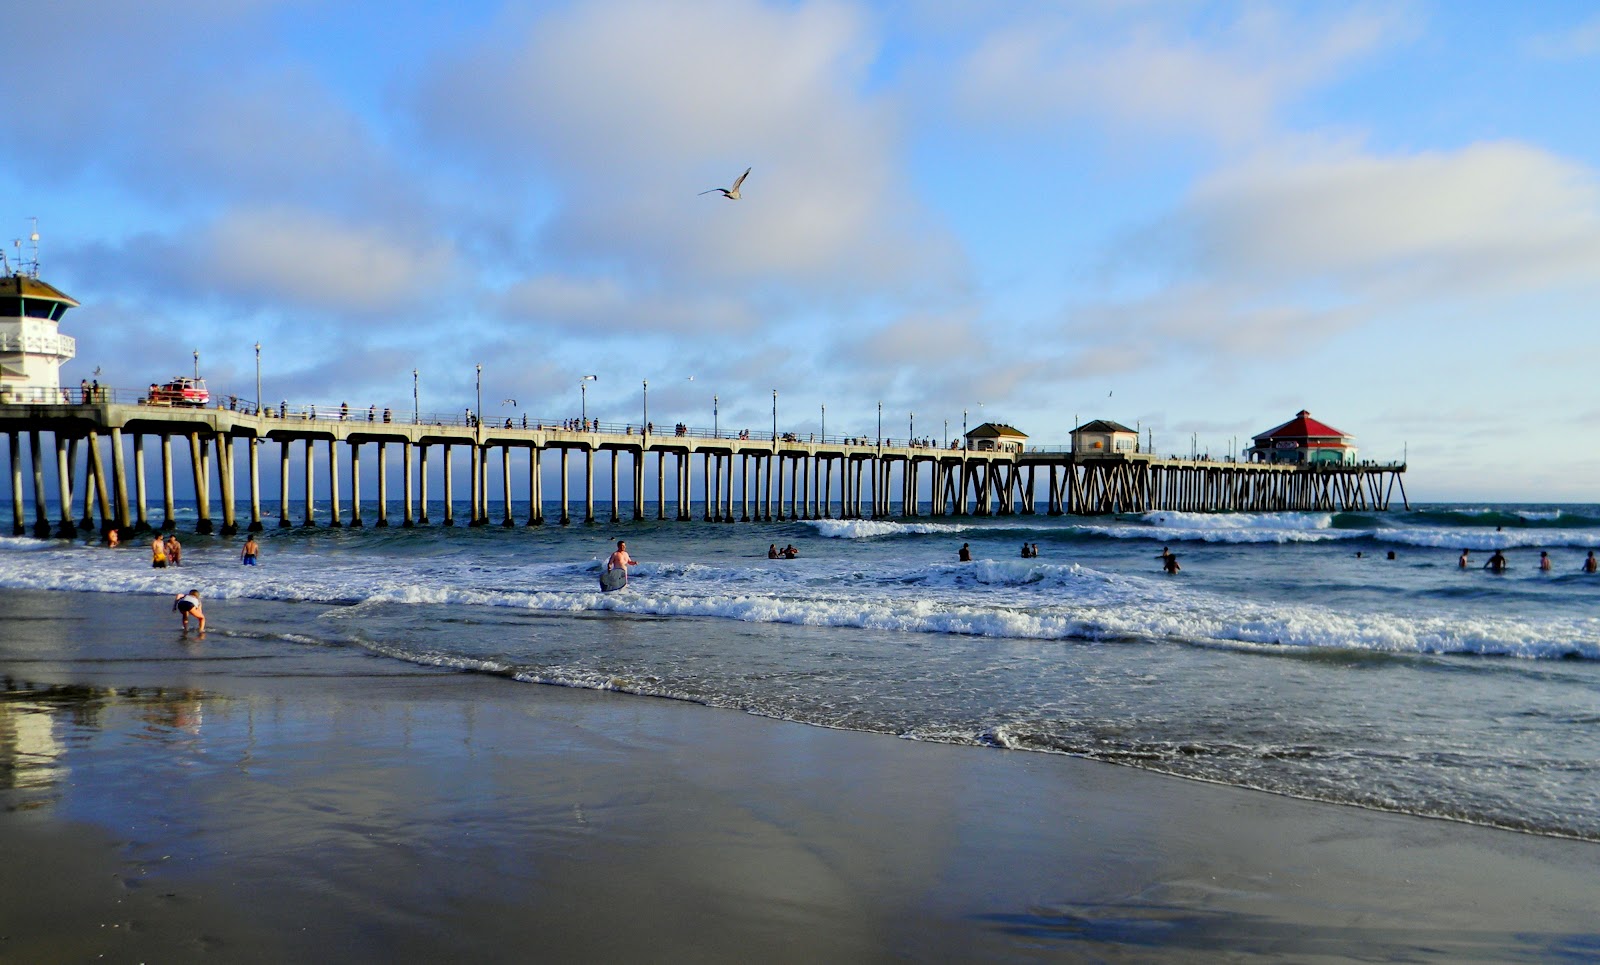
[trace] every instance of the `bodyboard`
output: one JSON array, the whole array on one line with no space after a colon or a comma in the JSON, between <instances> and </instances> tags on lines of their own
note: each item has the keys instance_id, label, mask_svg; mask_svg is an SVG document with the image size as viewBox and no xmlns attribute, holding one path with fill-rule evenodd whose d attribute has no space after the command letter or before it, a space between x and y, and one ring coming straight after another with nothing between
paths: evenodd
<instances>
[{"instance_id":1,"label":"bodyboard","mask_svg":"<svg viewBox=\"0 0 1600 965\"><path fill-rule=\"evenodd\" d=\"M624 568L618 567L602 573L599 580L602 592L610 592L621 589L627 584L627 574Z\"/></svg>"}]
</instances>

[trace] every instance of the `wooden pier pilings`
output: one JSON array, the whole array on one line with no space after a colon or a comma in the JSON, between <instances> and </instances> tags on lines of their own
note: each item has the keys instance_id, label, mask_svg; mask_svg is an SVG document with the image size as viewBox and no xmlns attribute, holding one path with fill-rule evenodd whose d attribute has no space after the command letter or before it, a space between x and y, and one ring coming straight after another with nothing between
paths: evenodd
<instances>
[{"instance_id":1,"label":"wooden pier pilings","mask_svg":"<svg viewBox=\"0 0 1600 965\"><path fill-rule=\"evenodd\" d=\"M0 430L7 434L13 535L72 537L80 531L137 531L176 528L172 440L187 442L197 532L232 535L240 531L239 490L248 498L248 530L260 531L268 518L260 483L263 446L278 447L277 526L291 527L292 464L299 450L301 526L365 527L362 455L375 452L376 527L391 525L390 447L400 447L400 526L428 525L430 452L440 451L444 526L455 525L455 448L468 451L468 526L516 525L511 505L527 500L527 526L544 524L544 454L559 451L559 521L597 523L596 462L610 473L605 519L621 520L623 488L631 489L631 519L666 519L669 490L678 520L691 520L691 503L701 501L703 522L916 517L926 508L933 516L1034 514L1040 485L1051 516L1153 512L1381 511L1388 508L1396 487L1404 502L1403 464L1283 465L1158 458L1143 454L1092 456L1037 450L1021 452L894 445L864 439L730 438L725 434L661 434L636 426L583 429L382 421L307 413L300 418L229 410L106 403L0 405ZM158 524L149 513L145 444L150 435L159 439L162 515ZM52 440L57 493L54 526L46 483L45 438ZM581 458L582 498L571 493L574 456ZM526 486L515 488L514 462L526 459ZM242 448L247 485L239 487L237 456ZM341 445L348 459L348 491L343 488ZM81 493L82 518L74 521L74 497ZM24 462L31 466L31 487L24 485ZM653 502L647 485L654 458ZM327 486L319 500L317 478Z\"/></svg>"}]
</instances>

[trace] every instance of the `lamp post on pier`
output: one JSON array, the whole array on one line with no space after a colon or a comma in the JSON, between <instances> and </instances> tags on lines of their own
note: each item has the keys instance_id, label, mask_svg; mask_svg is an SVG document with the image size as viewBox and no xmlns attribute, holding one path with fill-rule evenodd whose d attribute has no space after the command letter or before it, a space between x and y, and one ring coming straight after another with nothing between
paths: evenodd
<instances>
[{"instance_id":1,"label":"lamp post on pier","mask_svg":"<svg viewBox=\"0 0 1600 965\"><path fill-rule=\"evenodd\" d=\"M255 356L256 378L256 398L255 413L259 417L261 409L261 345L259 341L254 344Z\"/></svg>"},{"instance_id":2,"label":"lamp post on pier","mask_svg":"<svg viewBox=\"0 0 1600 965\"><path fill-rule=\"evenodd\" d=\"M419 369L413 368L413 389L414 411L414 424L420 424L420 413L418 384L419 378Z\"/></svg>"},{"instance_id":3,"label":"lamp post on pier","mask_svg":"<svg viewBox=\"0 0 1600 965\"><path fill-rule=\"evenodd\" d=\"M821 439L824 444L826 443L826 405L821 403Z\"/></svg>"},{"instance_id":4,"label":"lamp post on pier","mask_svg":"<svg viewBox=\"0 0 1600 965\"><path fill-rule=\"evenodd\" d=\"M719 406L719 396L714 393L713 400L714 428L714 438L720 439Z\"/></svg>"},{"instance_id":5,"label":"lamp post on pier","mask_svg":"<svg viewBox=\"0 0 1600 965\"><path fill-rule=\"evenodd\" d=\"M962 449L965 450L967 446L967 432L968 410L963 408L962 431Z\"/></svg>"},{"instance_id":6,"label":"lamp post on pier","mask_svg":"<svg viewBox=\"0 0 1600 965\"><path fill-rule=\"evenodd\" d=\"M643 390L643 413L642 434L648 435L649 430L648 407L648 379L642 380Z\"/></svg>"},{"instance_id":7,"label":"lamp post on pier","mask_svg":"<svg viewBox=\"0 0 1600 965\"><path fill-rule=\"evenodd\" d=\"M883 444L882 421L882 413L883 405L880 399L877 404L877 445L881 452Z\"/></svg>"},{"instance_id":8,"label":"lamp post on pier","mask_svg":"<svg viewBox=\"0 0 1600 965\"><path fill-rule=\"evenodd\" d=\"M194 368L194 377L198 382L199 376L199 361L200 354L197 348L193 350Z\"/></svg>"},{"instance_id":9,"label":"lamp post on pier","mask_svg":"<svg viewBox=\"0 0 1600 965\"><path fill-rule=\"evenodd\" d=\"M481 373L482 367L480 362L475 364L476 377L477 407L474 418L475 437L475 441L481 443L481 412L482 404L481 381ZM473 457L476 458L476 452Z\"/></svg>"},{"instance_id":10,"label":"lamp post on pier","mask_svg":"<svg viewBox=\"0 0 1600 965\"><path fill-rule=\"evenodd\" d=\"M581 401L580 399L582 428L587 431L588 427L586 415L586 385L588 381L597 381L597 375L591 374L579 377Z\"/></svg>"},{"instance_id":11,"label":"lamp post on pier","mask_svg":"<svg viewBox=\"0 0 1600 965\"><path fill-rule=\"evenodd\" d=\"M772 389L772 414L773 418L772 438L775 449L778 438L777 429L777 408L778 390Z\"/></svg>"},{"instance_id":12,"label":"lamp post on pier","mask_svg":"<svg viewBox=\"0 0 1600 965\"><path fill-rule=\"evenodd\" d=\"M914 444L914 422L915 418L914 411L909 413L908 429L907 446Z\"/></svg>"}]
</instances>

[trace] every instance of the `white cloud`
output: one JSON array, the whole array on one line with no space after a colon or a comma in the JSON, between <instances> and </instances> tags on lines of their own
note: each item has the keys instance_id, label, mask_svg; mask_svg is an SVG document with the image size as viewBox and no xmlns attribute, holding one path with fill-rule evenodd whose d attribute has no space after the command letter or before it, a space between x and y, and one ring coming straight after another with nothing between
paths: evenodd
<instances>
[{"instance_id":1,"label":"white cloud","mask_svg":"<svg viewBox=\"0 0 1600 965\"><path fill-rule=\"evenodd\" d=\"M1217 357L1265 357L1304 340L1317 341L1375 321L1482 308L1486 302L1566 294L1591 300L1600 281L1600 190L1593 170L1525 144L1502 142L1473 145L1461 150L1386 157L1347 151L1312 157L1265 154L1218 173L1198 184L1181 208L1122 242L1109 259L1120 267L1164 280L1134 297L1105 299L1075 312L1067 329L1088 346L1077 362L1083 370L1151 365L1179 350Z\"/></svg>"},{"instance_id":2,"label":"white cloud","mask_svg":"<svg viewBox=\"0 0 1600 965\"><path fill-rule=\"evenodd\" d=\"M179 248L189 250L182 260L194 286L272 302L311 306L330 312L373 313L403 309L417 298L441 299L448 295L471 300L471 291L448 290L461 280L452 250L438 241L399 237L382 225L346 223L317 210L273 207L232 210L205 228L192 244L181 241Z\"/></svg>"},{"instance_id":3,"label":"white cloud","mask_svg":"<svg viewBox=\"0 0 1600 965\"><path fill-rule=\"evenodd\" d=\"M944 284L960 268L953 246L898 177L900 132L894 103L864 92L876 44L863 20L849 7L831 2L779 7L736 0L700 4L689 17L680 8L638 0L601 0L554 12L532 23L504 24L493 39L435 65L419 99L426 127L497 178L525 191L528 170L538 170L551 215L540 225L540 257L586 268L613 264L665 286L802 286L855 295L914 285ZM739 203L696 192L731 182L746 167L754 167Z\"/></svg>"},{"instance_id":4,"label":"white cloud","mask_svg":"<svg viewBox=\"0 0 1600 965\"><path fill-rule=\"evenodd\" d=\"M1524 48L1533 56L1553 60L1568 60L1589 58L1600 54L1600 15L1596 15L1583 22L1561 31L1544 33L1529 39Z\"/></svg>"},{"instance_id":5,"label":"white cloud","mask_svg":"<svg viewBox=\"0 0 1600 965\"><path fill-rule=\"evenodd\" d=\"M1332 78L1353 61L1391 43L1408 29L1404 18L1394 13L1351 12L1329 21L1292 22L1274 6L1248 7L1213 30L1207 27L1213 11L1196 14L1183 5L1132 6L1067 13L1056 11L1014 22L986 34L957 70L956 101L969 113L1000 124L1049 124L1078 117L1094 118L1114 128L1148 133L1198 135L1228 144L1251 141L1269 133L1281 104Z\"/></svg>"}]
</instances>

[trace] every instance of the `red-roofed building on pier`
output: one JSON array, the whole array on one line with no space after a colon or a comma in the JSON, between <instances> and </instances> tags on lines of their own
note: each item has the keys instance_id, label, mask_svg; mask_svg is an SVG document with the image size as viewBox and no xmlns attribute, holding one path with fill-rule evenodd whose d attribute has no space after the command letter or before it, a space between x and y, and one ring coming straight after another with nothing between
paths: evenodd
<instances>
[{"instance_id":1,"label":"red-roofed building on pier","mask_svg":"<svg viewBox=\"0 0 1600 965\"><path fill-rule=\"evenodd\" d=\"M1250 461L1273 463L1323 464L1354 465L1357 461L1357 448L1353 437L1311 417L1307 410L1301 410L1289 421L1254 437L1254 445L1246 451Z\"/></svg>"}]
</instances>

